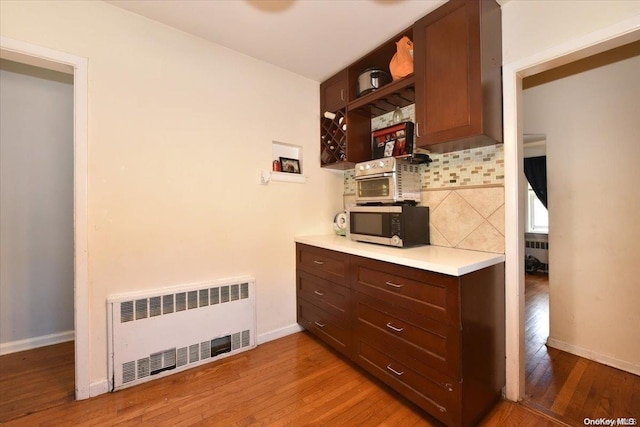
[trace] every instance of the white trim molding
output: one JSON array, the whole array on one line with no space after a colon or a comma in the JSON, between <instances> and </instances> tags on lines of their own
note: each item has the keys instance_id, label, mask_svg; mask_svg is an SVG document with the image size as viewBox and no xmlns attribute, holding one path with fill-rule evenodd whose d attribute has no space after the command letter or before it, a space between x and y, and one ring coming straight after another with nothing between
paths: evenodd
<instances>
[{"instance_id":1,"label":"white trim molding","mask_svg":"<svg viewBox=\"0 0 640 427\"><path fill-rule=\"evenodd\" d=\"M288 326L261 334L257 336L257 341L258 345L262 344L296 333L300 332L304 330L299 324L293 324Z\"/></svg>"},{"instance_id":2,"label":"white trim molding","mask_svg":"<svg viewBox=\"0 0 640 427\"><path fill-rule=\"evenodd\" d=\"M506 286L506 353L507 359L505 397L513 401L518 401L524 397L525 385L524 287L524 194L520 191L524 182L523 166L522 85L522 78L560 66L640 39L640 15L585 35L522 59L503 64L504 153L505 163L505 211L508 213L505 218L506 266L505 272Z\"/></svg>"},{"instance_id":3,"label":"white trim molding","mask_svg":"<svg viewBox=\"0 0 640 427\"><path fill-rule=\"evenodd\" d=\"M5 37L0 37L0 56L14 61L65 72L73 72L74 78L74 245L74 310L75 332L75 394L77 400L90 398L90 320L88 270L88 208L87 204L88 170L88 59L63 52Z\"/></svg>"},{"instance_id":4,"label":"white trim molding","mask_svg":"<svg viewBox=\"0 0 640 427\"><path fill-rule=\"evenodd\" d=\"M0 355L10 354L13 353L42 347L57 344L74 340L74 330L67 331L36 337L14 341L0 344Z\"/></svg>"},{"instance_id":5,"label":"white trim molding","mask_svg":"<svg viewBox=\"0 0 640 427\"><path fill-rule=\"evenodd\" d=\"M600 353L590 350L549 337L547 340L547 346L560 350L600 363L640 376L640 365L639 365L622 360Z\"/></svg>"}]
</instances>

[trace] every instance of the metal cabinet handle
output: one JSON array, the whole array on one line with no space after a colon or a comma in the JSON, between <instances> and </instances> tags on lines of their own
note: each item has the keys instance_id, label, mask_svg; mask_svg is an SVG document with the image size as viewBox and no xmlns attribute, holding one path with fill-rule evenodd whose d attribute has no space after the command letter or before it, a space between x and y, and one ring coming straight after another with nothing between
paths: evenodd
<instances>
[{"instance_id":1,"label":"metal cabinet handle","mask_svg":"<svg viewBox=\"0 0 640 427\"><path fill-rule=\"evenodd\" d=\"M346 100L345 99L345 91L346 90L342 89L341 90L340 96L342 101Z\"/></svg>"},{"instance_id":2,"label":"metal cabinet handle","mask_svg":"<svg viewBox=\"0 0 640 427\"><path fill-rule=\"evenodd\" d=\"M387 281L386 284L387 285L394 288L398 288L398 289L403 287L405 285L399 284L397 284L390 281Z\"/></svg>"},{"instance_id":3,"label":"metal cabinet handle","mask_svg":"<svg viewBox=\"0 0 640 427\"><path fill-rule=\"evenodd\" d=\"M419 138L421 137L419 130L420 126L420 122L416 122L416 137Z\"/></svg>"},{"instance_id":4,"label":"metal cabinet handle","mask_svg":"<svg viewBox=\"0 0 640 427\"><path fill-rule=\"evenodd\" d=\"M405 329L402 327L398 328L392 325L391 322L388 322L386 325L386 327L396 332L401 332Z\"/></svg>"},{"instance_id":5,"label":"metal cabinet handle","mask_svg":"<svg viewBox=\"0 0 640 427\"><path fill-rule=\"evenodd\" d=\"M317 327L322 328L323 328L327 325L326 324L321 323L317 321L314 322L314 323Z\"/></svg>"},{"instance_id":6,"label":"metal cabinet handle","mask_svg":"<svg viewBox=\"0 0 640 427\"><path fill-rule=\"evenodd\" d=\"M404 372L400 372L396 370L391 367L391 364L388 364L386 368L390 371L397 375L398 376L402 376Z\"/></svg>"},{"instance_id":7,"label":"metal cabinet handle","mask_svg":"<svg viewBox=\"0 0 640 427\"><path fill-rule=\"evenodd\" d=\"M314 290L314 294L318 295L319 296L323 296L326 294L317 290Z\"/></svg>"},{"instance_id":8,"label":"metal cabinet handle","mask_svg":"<svg viewBox=\"0 0 640 427\"><path fill-rule=\"evenodd\" d=\"M446 382L445 387L448 390L446 391L452 392L453 390L453 388L451 384L447 383Z\"/></svg>"},{"instance_id":9,"label":"metal cabinet handle","mask_svg":"<svg viewBox=\"0 0 640 427\"><path fill-rule=\"evenodd\" d=\"M323 265L324 263L324 261L314 260L313 262L318 265Z\"/></svg>"}]
</instances>

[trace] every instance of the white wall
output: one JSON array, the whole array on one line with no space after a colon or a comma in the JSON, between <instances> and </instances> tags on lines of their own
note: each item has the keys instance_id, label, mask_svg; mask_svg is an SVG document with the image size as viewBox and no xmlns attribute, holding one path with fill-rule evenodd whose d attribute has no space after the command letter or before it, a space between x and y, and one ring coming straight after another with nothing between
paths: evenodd
<instances>
[{"instance_id":1,"label":"white wall","mask_svg":"<svg viewBox=\"0 0 640 427\"><path fill-rule=\"evenodd\" d=\"M1 60L0 65L0 315L0 343L3 353L73 337L73 82L73 76Z\"/></svg>"},{"instance_id":2,"label":"white wall","mask_svg":"<svg viewBox=\"0 0 640 427\"><path fill-rule=\"evenodd\" d=\"M507 64L521 59L535 56L540 54L546 50L571 41L579 37L626 20L640 14L640 1L636 0L613 1L609 0L499 0L502 5L503 63Z\"/></svg>"},{"instance_id":3,"label":"white wall","mask_svg":"<svg viewBox=\"0 0 640 427\"><path fill-rule=\"evenodd\" d=\"M108 294L249 274L257 278L258 334L263 336L295 324L295 260L293 236L297 234L331 232L331 218L341 207L342 174L319 168L318 139L319 96L318 83L100 2L0 2L1 35L89 58L89 68L89 277L91 300L91 382L106 380L106 324L105 301ZM303 146L305 184L277 183L258 185L258 169L271 169L271 140Z\"/></svg>"},{"instance_id":4,"label":"white wall","mask_svg":"<svg viewBox=\"0 0 640 427\"><path fill-rule=\"evenodd\" d=\"M640 310L640 290L637 267L640 250L640 193L637 188L640 181L640 140L640 124L637 113L640 109L640 55L524 90L524 132L547 133L547 153L550 226L550 344L625 369L640 373Z\"/></svg>"},{"instance_id":5,"label":"white wall","mask_svg":"<svg viewBox=\"0 0 640 427\"><path fill-rule=\"evenodd\" d=\"M519 74L530 75L536 70L541 71L581 57L580 51L587 48L592 55L604 44L611 47L636 36L640 17L640 1L636 0L610 2L584 1L547 1L499 0L502 6L504 127L505 143L505 189L506 223L506 277L507 373L506 398L513 400L524 398L524 294L523 265L524 253L522 242L524 214L519 186L524 178L521 165L522 147L518 140L522 133L521 82Z\"/></svg>"}]
</instances>

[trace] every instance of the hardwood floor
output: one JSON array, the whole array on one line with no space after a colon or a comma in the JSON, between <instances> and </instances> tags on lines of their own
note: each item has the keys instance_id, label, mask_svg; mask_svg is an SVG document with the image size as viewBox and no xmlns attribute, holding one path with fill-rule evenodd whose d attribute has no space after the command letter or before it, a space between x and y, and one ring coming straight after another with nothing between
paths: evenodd
<instances>
[{"instance_id":1,"label":"hardwood floor","mask_svg":"<svg viewBox=\"0 0 640 427\"><path fill-rule=\"evenodd\" d=\"M72 402L74 398L74 341L63 343L11 354L0 356L0 423L61 404Z\"/></svg>"},{"instance_id":2,"label":"hardwood floor","mask_svg":"<svg viewBox=\"0 0 640 427\"><path fill-rule=\"evenodd\" d=\"M526 358L526 387L524 404L550 415L570 425L583 426L585 418L598 419L602 417L609 418L635 418L636 422L640 422L640 377L620 370L549 347L545 345L549 332L548 295L548 276L543 274L527 274L525 278Z\"/></svg>"},{"instance_id":3,"label":"hardwood floor","mask_svg":"<svg viewBox=\"0 0 640 427\"><path fill-rule=\"evenodd\" d=\"M88 400L60 403L56 406L16 418L6 422L6 426L170 426L205 425L227 426L236 425L261 425L386 426L435 426L439 425L420 410L368 376L303 332L261 345L256 349L219 361L114 393L105 394ZM539 426L546 427L562 425L546 416L514 403L504 401L499 403L483 422L482 426ZM36 381L43 395L47 393L48 383ZM57 371L62 377L70 375L62 368ZM12 393L3 393L3 403ZM27 408L29 402L24 402L22 408ZM6 389L3 375L2 390ZM15 383L11 386L21 388L20 384Z\"/></svg>"},{"instance_id":4,"label":"hardwood floor","mask_svg":"<svg viewBox=\"0 0 640 427\"><path fill-rule=\"evenodd\" d=\"M421 410L388 389L303 332L261 345L254 350L131 388L82 401L73 401L73 344L69 343L0 357L0 422L7 426L130 426L245 425L402 426L436 426L440 425ZM547 302L548 288L545 277L527 275L526 295L527 349L527 397L522 405L505 401L499 402L481 426L584 426L584 418L640 417L640 378L636 376L544 346L548 330Z\"/></svg>"}]
</instances>

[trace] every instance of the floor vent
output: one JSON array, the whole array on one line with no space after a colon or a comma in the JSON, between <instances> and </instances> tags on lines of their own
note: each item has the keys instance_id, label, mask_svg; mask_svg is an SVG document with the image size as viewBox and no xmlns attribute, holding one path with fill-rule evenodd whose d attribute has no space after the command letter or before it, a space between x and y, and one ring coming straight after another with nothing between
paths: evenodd
<instances>
[{"instance_id":1,"label":"floor vent","mask_svg":"<svg viewBox=\"0 0 640 427\"><path fill-rule=\"evenodd\" d=\"M109 375L112 391L124 388L209 362L256 347L255 279L247 277L169 288L157 289L143 293L113 295L107 299L109 319L108 337L109 349Z\"/></svg>"}]
</instances>

